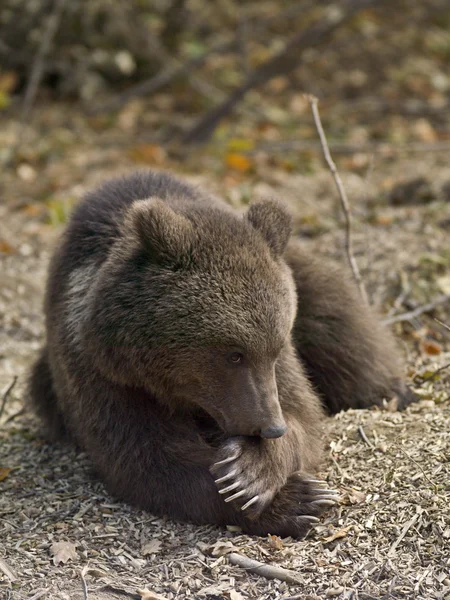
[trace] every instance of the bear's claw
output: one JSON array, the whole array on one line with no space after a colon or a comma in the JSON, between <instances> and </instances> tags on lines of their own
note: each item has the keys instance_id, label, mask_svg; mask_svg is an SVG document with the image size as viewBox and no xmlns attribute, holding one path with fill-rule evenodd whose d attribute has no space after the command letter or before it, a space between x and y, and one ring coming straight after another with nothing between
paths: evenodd
<instances>
[{"instance_id":1,"label":"bear's claw","mask_svg":"<svg viewBox=\"0 0 450 600\"><path fill-rule=\"evenodd\" d=\"M259 495L255 495L254 497L241 507L241 511L244 511L256 502L258 501L259 497Z\"/></svg>"}]
</instances>

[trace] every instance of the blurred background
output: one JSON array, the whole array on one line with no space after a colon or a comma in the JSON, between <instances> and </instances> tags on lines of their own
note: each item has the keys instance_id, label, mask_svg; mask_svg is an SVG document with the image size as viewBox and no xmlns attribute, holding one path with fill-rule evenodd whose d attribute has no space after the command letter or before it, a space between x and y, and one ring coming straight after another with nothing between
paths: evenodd
<instances>
[{"instance_id":1,"label":"blurred background","mask_svg":"<svg viewBox=\"0 0 450 600\"><path fill-rule=\"evenodd\" d=\"M318 96L320 113L331 151L344 181L352 209L355 253L371 301L390 317L436 301L435 307L414 319L401 320L394 326L420 358L441 355L447 347L450 333L431 318L435 316L448 323L450 284L450 163L450 0L340 0L333 3L315 0L127 0L2 0L0 9L0 254L17 296L17 266L26 271L23 309L13 318L4 298L3 324L18 339L24 336L23 312L30 312L28 287L34 281L36 312L32 340L42 337L40 301L44 285L46 257L73 207L87 189L109 176L147 167L172 170L206 186L239 208L260 195L280 196L290 204L295 215L295 231L308 247L346 262L344 217L331 175L324 162L320 142L305 93Z\"/></svg>"}]
</instances>

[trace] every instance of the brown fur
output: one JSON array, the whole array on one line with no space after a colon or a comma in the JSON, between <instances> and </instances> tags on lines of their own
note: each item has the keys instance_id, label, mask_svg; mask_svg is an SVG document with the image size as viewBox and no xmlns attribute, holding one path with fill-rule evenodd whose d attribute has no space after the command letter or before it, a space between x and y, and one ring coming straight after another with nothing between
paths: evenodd
<instances>
[{"instance_id":1,"label":"brown fur","mask_svg":"<svg viewBox=\"0 0 450 600\"><path fill-rule=\"evenodd\" d=\"M149 172L111 181L88 196L75 212L52 262L46 296L47 344L35 366L30 380L32 401L53 440L69 434L89 454L111 493L152 512L198 523L237 524L250 533L302 536L312 520L327 504L327 492L307 474L316 471L321 461L323 404L333 411L350 406L366 406L403 390L398 356L391 339L361 302L351 282L337 268L304 252L300 245L289 242L290 218L284 207L273 200L254 203L243 218L220 201L167 175ZM228 504L218 492L233 481L241 496ZM239 510L249 499L253 504L245 511ZM282 436L264 440L263 435ZM214 478L228 480L216 485Z\"/></svg>"}]
</instances>

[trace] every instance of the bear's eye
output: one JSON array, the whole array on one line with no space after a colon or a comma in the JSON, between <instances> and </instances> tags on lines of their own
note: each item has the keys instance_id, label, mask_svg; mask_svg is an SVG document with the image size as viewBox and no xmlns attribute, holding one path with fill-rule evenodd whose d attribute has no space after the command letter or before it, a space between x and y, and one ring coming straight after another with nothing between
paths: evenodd
<instances>
[{"instance_id":1,"label":"bear's eye","mask_svg":"<svg viewBox=\"0 0 450 600\"><path fill-rule=\"evenodd\" d=\"M243 362L244 358L243 354L238 352L234 352L229 355L228 359L231 364L240 364Z\"/></svg>"}]
</instances>

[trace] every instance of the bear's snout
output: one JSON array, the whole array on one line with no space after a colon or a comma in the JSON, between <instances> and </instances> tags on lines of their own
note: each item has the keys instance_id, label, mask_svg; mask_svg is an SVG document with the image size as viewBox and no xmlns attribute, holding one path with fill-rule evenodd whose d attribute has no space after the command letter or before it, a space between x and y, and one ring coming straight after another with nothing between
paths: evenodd
<instances>
[{"instance_id":1,"label":"bear's snout","mask_svg":"<svg viewBox=\"0 0 450 600\"><path fill-rule=\"evenodd\" d=\"M275 425L262 429L260 433L260 438L278 438L283 436L287 432L287 427L285 423Z\"/></svg>"}]
</instances>

